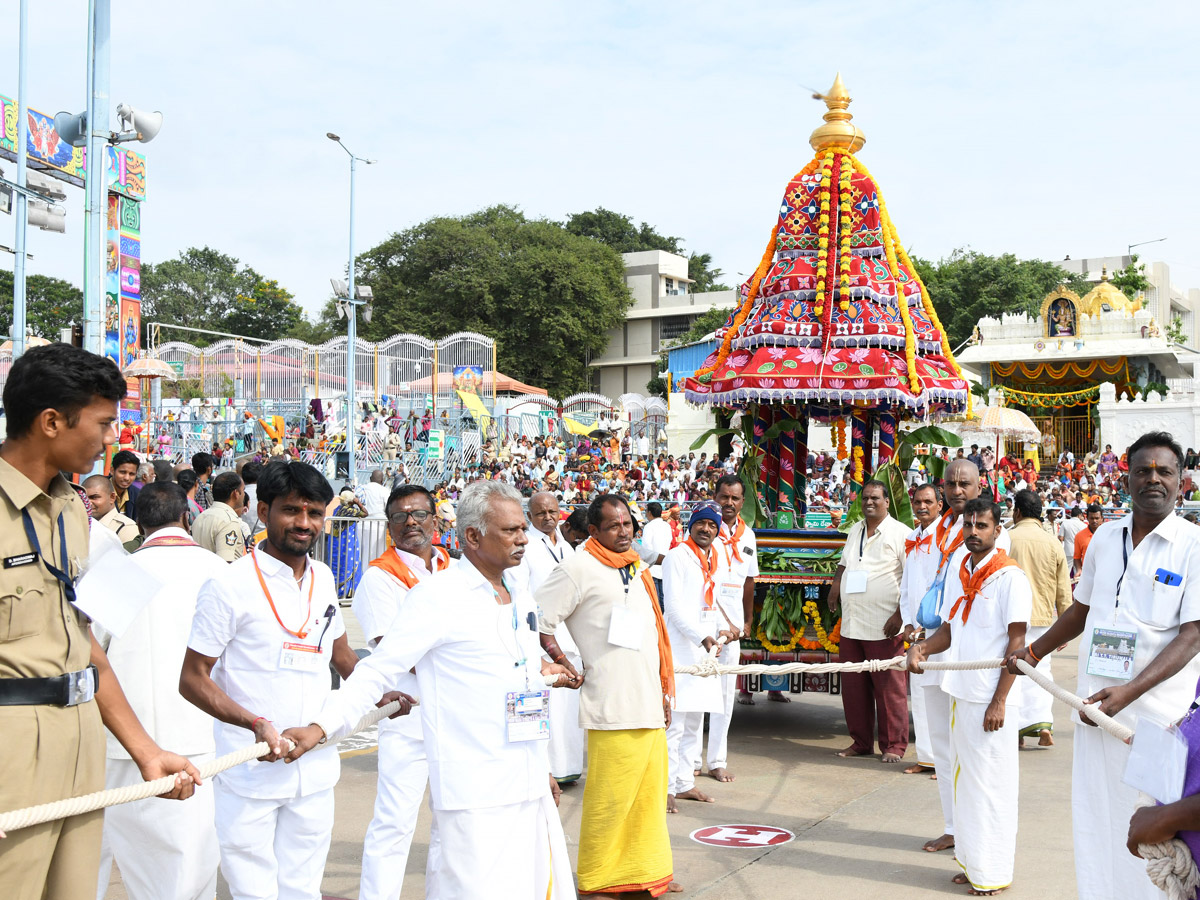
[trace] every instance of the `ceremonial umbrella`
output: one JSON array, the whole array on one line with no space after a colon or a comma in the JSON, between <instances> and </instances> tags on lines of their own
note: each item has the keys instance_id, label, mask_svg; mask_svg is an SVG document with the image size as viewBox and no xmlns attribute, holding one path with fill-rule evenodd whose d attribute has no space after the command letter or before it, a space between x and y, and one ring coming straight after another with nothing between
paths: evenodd
<instances>
[{"instance_id":1,"label":"ceremonial umbrella","mask_svg":"<svg viewBox=\"0 0 1200 900\"><path fill-rule=\"evenodd\" d=\"M1009 439L1037 443L1041 443L1041 432L1028 416L1019 410L1007 407L985 407L978 413L978 417L970 419L963 427L961 434L965 443L971 437L994 439L996 447L996 461L1000 459L1000 439ZM998 478L993 487L994 499L999 501Z\"/></svg>"},{"instance_id":2,"label":"ceremonial umbrella","mask_svg":"<svg viewBox=\"0 0 1200 900\"><path fill-rule=\"evenodd\" d=\"M157 358L139 357L122 370L122 374L128 378L137 378L139 382L139 402L144 394L141 388L144 381L148 379L165 378L172 381L176 379L175 370L166 362ZM147 454L150 450L150 429L145 429ZM143 404L142 419L145 423L148 418Z\"/></svg>"}]
</instances>

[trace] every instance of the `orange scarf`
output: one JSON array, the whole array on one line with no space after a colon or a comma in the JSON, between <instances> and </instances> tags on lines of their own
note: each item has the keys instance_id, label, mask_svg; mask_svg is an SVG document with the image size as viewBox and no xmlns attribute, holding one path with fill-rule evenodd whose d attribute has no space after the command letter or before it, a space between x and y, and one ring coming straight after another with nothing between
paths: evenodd
<instances>
[{"instance_id":1,"label":"orange scarf","mask_svg":"<svg viewBox=\"0 0 1200 900\"><path fill-rule=\"evenodd\" d=\"M963 608L962 623L966 624L975 598L988 579L1003 568L1010 566L1018 566L1017 562L1008 557L1004 549L998 549L990 561L971 574L968 569L969 555L965 556L961 564L959 576L964 592L951 608L949 619L953 619L961 604L966 603Z\"/></svg>"},{"instance_id":2,"label":"orange scarf","mask_svg":"<svg viewBox=\"0 0 1200 900\"><path fill-rule=\"evenodd\" d=\"M724 543L732 559L742 563L742 558L738 549L737 545L745 531L745 524L739 514L736 523L736 530L730 530L723 522L719 534L720 540Z\"/></svg>"},{"instance_id":3,"label":"orange scarf","mask_svg":"<svg viewBox=\"0 0 1200 900\"><path fill-rule=\"evenodd\" d=\"M400 558L398 553L390 550L368 563L371 566L380 568L395 578L408 589L415 588L420 581L406 563ZM433 569L434 573L442 571L449 567L450 563L449 553L442 547L434 544Z\"/></svg>"},{"instance_id":4,"label":"orange scarf","mask_svg":"<svg viewBox=\"0 0 1200 900\"><path fill-rule=\"evenodd\" d=\"M643 567L640 573L642 582L654 613L657 636L660 680L664 697L673 700L675 691L673 659L662 613L657 602L657 592L648 568ZM612 551L602 545L594 538L589 538L583 545L588 552L601 563L611 568L635 570L640 560L637 552L631 549L622 553Z\"/></svg>"},{"instance_id":5,"label":"orange scarf","mask_svg":"<svg viewBox=\"0 0 1200 900\"><path fill-rule=\"evenodd\" d=\"M704 589L705 593L704 600L706 609L710 610L714 608L715 598L715 575L717 567L717 560L716 555L710 545L707 561L703 556L700 549L690 536L683 544L689 548L699 564L704 577Z\"/></svg>"},{"instance_id":6,"label":"orange scarf","mask_svg":"<svg viewBox=\"0 0 1200 900\"><path fill-rule=\"evenodd\" d=\"M929 553L932 540L934 535L928 534L919 539L906 539L905 544L905 555L907 556L915 550L919 551L923 548Z\"/></svg>"},{"instance_id":7,"label":"orange scarf","mask_svg":"<svg viewBox=\"0 0 1200 900\"><path fill-rule=\"evenodd\" d=\"M961 528L956 536L946 544L948 534L951 528L950 519L953 511L947 511L938 522L936 528L936 544L941 554L938 570L940 572L941 568L953 554L963 543L965 537Z\"/></svg>"}]
</instances>

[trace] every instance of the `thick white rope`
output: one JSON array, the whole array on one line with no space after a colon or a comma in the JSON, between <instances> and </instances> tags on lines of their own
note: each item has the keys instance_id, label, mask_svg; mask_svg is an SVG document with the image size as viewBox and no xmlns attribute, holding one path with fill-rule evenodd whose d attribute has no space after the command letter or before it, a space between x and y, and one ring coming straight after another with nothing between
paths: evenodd
<instances>
[{"instance_id":1,"label":"thick white rope","mask_svg":"<svg viewBox=\"0 0 1200 900\"><path fill-rule=\"evenodd\" d=\"M17 829L157 796L172 791L176 784L176 775L172 774L150 781L38 805L0 814L0 832L7 833ZM197 767L203 780L267 754L270 750L266 742L260 742L224 755ZM350 732L336 740L341 741L400 710L400 701L394 701L363 716Z\"/></svg>"}]
</instances>

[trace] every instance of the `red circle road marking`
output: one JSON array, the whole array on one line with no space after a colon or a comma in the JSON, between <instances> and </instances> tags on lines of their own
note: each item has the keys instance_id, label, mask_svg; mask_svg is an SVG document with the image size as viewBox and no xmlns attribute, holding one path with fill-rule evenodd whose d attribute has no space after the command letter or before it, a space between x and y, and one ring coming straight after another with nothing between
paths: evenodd
<instances>
[{"instance_id":1,"label":"red circle road marking","mask_svg":"<svg viewBox=\"0 0 1200 900\"><path fill-rule=\"evenodd\" d=\"M781 845L794 840L794 834L787 830L772 826L739 824L709 826L693 831L689 837L696 842L708 845L722 847L749 848Z\"/></svg>"}]
</instances>

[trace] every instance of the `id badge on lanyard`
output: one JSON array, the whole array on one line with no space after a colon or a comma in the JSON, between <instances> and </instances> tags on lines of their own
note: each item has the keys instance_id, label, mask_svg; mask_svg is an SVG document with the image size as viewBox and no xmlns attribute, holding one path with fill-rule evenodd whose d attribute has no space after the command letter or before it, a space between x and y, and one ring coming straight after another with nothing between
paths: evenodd
<instances>
[{"instance_id":1,"label":"id badge on lanyard","mask_svg":"<svg viewBox=\"0 0 1200 900\"><path fill-rule=\"evenodd\" d=\"M1128 566L1128 552L1127 548L1128 528L1122 528L1122 541L1123 568L1115 590L1115 600L1111 628L1093 627L1088 649L1087 674L1128 682L1135 673L1134 668L1137 638L1137 632L1117 628L1122 589Z\"/></svg>"},{"instance_id":2,"label":"id badge on lanyard","mask_svg":"<svg viewBox=\"0 0 1200 900\"><path fill-rule=\"evenodd\" d=\"M549 689L537 691L507 692L505 697L507 738L510 743L517 742L548 740L550 736L549 719Z\"/></svg>"},{"instance_id":3,"label":"id badge on lanyard","mask_svg":"<svg viewBox=\"0 0 1200 900\"><path fill-rule=\"evenodd\" d=\"M627 606L614 604L612 608L608 637L608 642L613 645L627 649L640 650L643 630L643 623L635 611ZM622 569L621 574L625 589L625 602L628 602L629 586L632 576L627 569Z\"/></svg>"}]
</instances>

